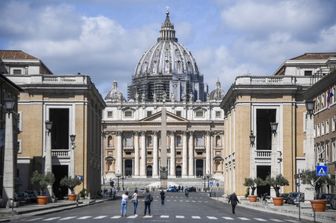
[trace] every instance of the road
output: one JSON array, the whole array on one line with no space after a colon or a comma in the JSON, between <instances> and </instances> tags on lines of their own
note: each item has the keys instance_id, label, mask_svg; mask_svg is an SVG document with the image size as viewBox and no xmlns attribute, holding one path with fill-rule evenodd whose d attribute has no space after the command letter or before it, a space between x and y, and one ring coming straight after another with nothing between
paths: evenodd
<instances>
[{"instance_id":1,"label":"road","mask_svg":"<svg viewBox=\"0 0 336 223\"><path fill-rule=\"evenodd\" d=\"M128 208L127 217L120 217L120 200L109 201L84 207L64 211L41 216L37 216L23 217L11 222L62 222L66 223L91 222L107 223L116 222L182 222L195 222L202 223L209 222L213 223L218 222L277 222L300 222L296 219L286 216L267 213L244 208L237 206L235 216L231 212L231 205L211 199L204 193L189 193L189 198L186 198L183 193L166 193L166 200L165 205L160 205L159 195L155 192L152 206L152 216L143 216L143 200L139 200L138 216L133 216L133 205L129 201Z\"/></svg>"}]
</instances>

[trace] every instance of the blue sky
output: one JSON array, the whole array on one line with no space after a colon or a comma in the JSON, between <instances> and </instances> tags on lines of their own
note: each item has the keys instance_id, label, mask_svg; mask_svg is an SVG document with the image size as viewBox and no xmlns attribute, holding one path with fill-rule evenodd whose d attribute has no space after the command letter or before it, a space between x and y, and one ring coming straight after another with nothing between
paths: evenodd
<instances>
[{"instance_id":1,"label":"blue sky","mask_svg":"<svg viewBox=\"0 0 336 223\"><path fill-rule=\"evenodd\" d=\"M217 78L222 82L222 86L226 91L238 75L271 75L285 60L307 52L336 52L336 17L334 13L336 6L336 1L329 0L171 0L33 0L0 0L0 49L20 49L39 58L56 74L73 74L80 73L89 74L104 98L114 80L118 81L121 89L126 95L126 86L130 81L141 55L155 43L168 5L172 22L174 23L179 42L191 51L205 80L210 89L214 88Z\"/></svg>"}]
</instances>

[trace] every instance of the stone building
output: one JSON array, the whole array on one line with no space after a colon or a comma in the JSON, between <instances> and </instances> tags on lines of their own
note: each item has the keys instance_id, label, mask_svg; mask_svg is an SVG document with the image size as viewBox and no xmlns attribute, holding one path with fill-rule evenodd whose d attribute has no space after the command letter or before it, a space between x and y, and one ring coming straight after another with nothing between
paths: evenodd
<instances>
[{"instance_id":1,"label":"stone building","mask_svg":"<svg viewBox=\"0 0 336 223\"><path fill-rule=\"evenodd\" d=\"M55 175L56 181L53 186L55 195L62 198L67 193L67 189L59 186L60 179L66 176L78 176L83 180L83 184L76 188L77 192L83 188L94 194L100 189L101 151L101 127L102 111L105 105L104 101L88 75L54 75L50 70L41 60L22 51L12 50L0 50L0 56L1 66L5 76L24 90L19 96L18 107L18 126L19 130L18 141L18 168L19 186L18 190L23 191L31 188L30 179L33 171L46 169L47 158L52 157L51 161L52 171ZM47 136L46 121L52 121L51 140ZM50 141L51 153L49 157L46 146ZM75 141L71 141L71 135L75 135Z\"/></svg>"},{"instance_id":2,"label":"stone building","mask_svg":"<svg viewBox=\"0 0 336 223\"><path fill-rule=\"evenodd\" d=\"M103 115L104 149L104 180L110 180L115 179L116 175L132 178L146 178L159 179L161 166L168 166L168 180L173 181L177 178L187 179L200 178L206 175L221 180L223 179L222 157L223 147L223 113L219 105L223 93L220 82L217 82L216 89L211 92L207 91L203 80L203 76L199 71L195 60L190 52L177 41L173 24L170 22L169 13L167 13L156 44L144 53L136 67L131 83L128 88L128 101L117 88L117 82L113 82L112 89L105 98L106 106Z\"/></svg>"},{"instance_id":3,"label":"stone building","mask_svg":"<svg viewBox=\"0 0 336 223\"><path fill-rule=\"evenodd\" d=\"M272 76L241 76L236 79L222 100L221 105L224 111L224 171L225 193L236 191L240 196L246 194L246 189L243 185L245 177L260 177L264 179L269 175L274 176L278 174L284 175L289 181L290 185L283 189L288 192L296 190L294 175L300 170L305 169L307 158L305 153L311 149L306 141L307 128L306 123L306 112L304 92L322 77L330 73L330 66L335 60L335 53L308 53L286 61ZM270 187L260 187L257 194L270 193Z\"/></svg>"}]
</instances>

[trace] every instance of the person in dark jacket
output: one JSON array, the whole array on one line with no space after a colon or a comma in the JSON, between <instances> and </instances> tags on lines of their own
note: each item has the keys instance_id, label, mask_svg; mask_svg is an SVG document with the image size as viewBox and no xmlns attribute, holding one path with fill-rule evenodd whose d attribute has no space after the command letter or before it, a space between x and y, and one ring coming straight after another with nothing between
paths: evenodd
<instances>
[{"instance_id":1,"label":"person in dark jacket","mask_svg":"<svg viewBox=\"0 0 336 223\"><path fill-rule=\"evenodd\" d=\"M165 193L162 189L160 193L161 201L161 205L164 205L165 195Z\"/></svg>"},{"instance_id":2,"label":"person in dark jacket","mask_svg":"<svg viewBox=\"0 0 336 223\"><path fill-rule=\"evenodd\" d=\"M229 200L228 203L231 203L232 209L232 213L235 214L235 210L237 203L240 203L237 196L235 192L233 193L229 196Z\"/></svg>"},{"instance_id":3,"label":"person in dark jacket","mask_svg":"<svg viewBox=\"0 0 336 223\"><path fill-rule=\"evenodd\" d=\"M151 216L151 211L150 207L152 200L153 202L153 197L150 193L148 188L146 188L146 191L144 195L144 205L145 203L144 215L146 215L148 209L149 216L150 214Z\"/></svg>"}]
</instances>

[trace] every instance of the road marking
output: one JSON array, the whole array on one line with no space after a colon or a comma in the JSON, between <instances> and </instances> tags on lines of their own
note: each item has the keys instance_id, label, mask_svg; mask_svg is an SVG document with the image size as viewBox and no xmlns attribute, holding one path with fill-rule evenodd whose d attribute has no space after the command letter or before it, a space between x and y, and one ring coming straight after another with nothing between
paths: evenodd
<instances>
[{"instance_id":1,"label":"road marking","mask_svg":"<svg viewBox=\"0 0 336 223\"><path fill-rule=\"evenodd\" d=\"M69 220L77 217L78 216L68 216L70 217L65 217L58 220L62 221L65 220Z\"/></svg>"},{"instance_id":2,"label":"road marking","mask_svg":"<svg viewBox=\"0 0 336 223\"><path fill-rule=\"evenodd\" d=\"M299 222L297 220L285 219L285 221L296 223Z\"/></svg>"},{"instance_id":3,"label":"road marking","mask_svg":"<svg viewBox=\"0 0 336 223\"><path fill-rule=\"evenodd\" d=\"M108 217L106 216L98 216L93 219L102 219Z\"/></svg>"},{"instance_id":4,"label":"road marking","mask_svg":"<svg viewBox=\"0 0 336 223\"><path fill-rule=\"evenodd\" d=\"M111 219L118 219L122 217L120 216L115 216L111 217Z\"/></svg>"},{"instance_id":5,"label":"road marking","mask_svg":"<svg viewBox=\"0 0 336 223\"><path fill-rule=\"evenodd\" d=\"M201 217L199 216L192 216L192 219L201 219Z\"/></svg>"},{"instance_id":6,"label":"road marking","mask_svg":"<svg viewBox=\"0 0 336 223\"><path fill-rule=\"evenodd\" d=\"M262 221L265 222L267 220L260 218L253 218L258 221Z\"/></svg>"},{"instance_id":7,"label":"road marking","mask_svg":"<svg viewBox=\"0 0 336 223\"><path fill-rule=\"evenodd\" d=\"M233 218L231 217L221 217L224 219L229 220L233 220Z\"/></svg>"},{"instance_id":8,"label":"road marking","mask_svg":"<svg viewBox=\"0 0 336 223\"><path fill-rule=\"evenodd\" d=\"M151 215L147 215L142 218L152 218L154 216Z\"/></svg>"},{"instance_id":9,"label":"road marking","mask_svg":"<svg viewBox=\"0 0 336 223\"><path fill-rule=\"evenodd\" d=\"M45 219L42 221L50 221L61 218L59 217L52 217L50 218Z\"/></svg>"},{"instance_id":10,"label":"road marking","mask_svg":"<svg viewBox=\"0 0 336 223\"><path fill-rule=\"evenodd\" d=\"M126 218L130 219L134 219L138 217L138 215L132 215Z\"/></svg>"},{"instance_id":11,"label":"road marking","mask_svg":"<svg viewBox=\"0 0 336 223\"><path fill-rule=\"evenodd\" d=\"M42 217L38 217L40 218L36 218L28 220L26 221L30 222L37 221L42 219Z\"/></svg>"},{"instance_id":12,"label":"road marking","mask_svg":"<svg viewBox=\"0 0 336 223\"><path fill-rule=\"evenodd\" d=\"M167 202L170 202L170 200L167 200Z\"/></svg>"},{"instance_id":13,"label":"road marking","mask_svg":"<svg viewBox=\"0 0 336 223\"><path fill-rule=\"evenodd\" d=\"M251 220L245 217L237 217L241 220L247 221L245 220Z\"/></svg>"},{"instance_id":14,"label":"road marking","mask_svg":"<svg viewBox=\"0 0 336 223\"><path fill-rule=\"evenodd\" d=\"M270 219L271 221L278 222L285 222L283 220L275 219Z\"/></svg>"},{"instance_id":15,"label":"road marking","mask_svg":"<svg viewBox=\"0 0 336 223\"><path fill-rule=\"evenodd\" d=\"M184 219L186 217L178 215L175 217L179 219Z\"/></svg>"},{"instance_id":16,"label":"road marking","mask_svg":"<svg viewBox=\"0 0 336 223\"><path fill-rule=\"evenodd\" d=\"M167 215L161 215L160 218L169 218L169 216Z\"/></svg>"},{"instance_id":17,"label":"road marking","mask_svg":"<svg viewBox=\"0 0 336 223\"><path fill-rule=\"evenodd\" d=\"M92 217L90 216L84 216L77 219L83 220L81 219L87 219Z\"/></svg>"},{"instance_id":18,"label":"road marking","mask_svg":"<svg viewBox=\"0 0 336 223\"><path fill-rule=\"evenodd\" d=\"M207 216L207 218L213 220L217 220L217 217L209 216Z\"/></svg>"}]
</instances>

